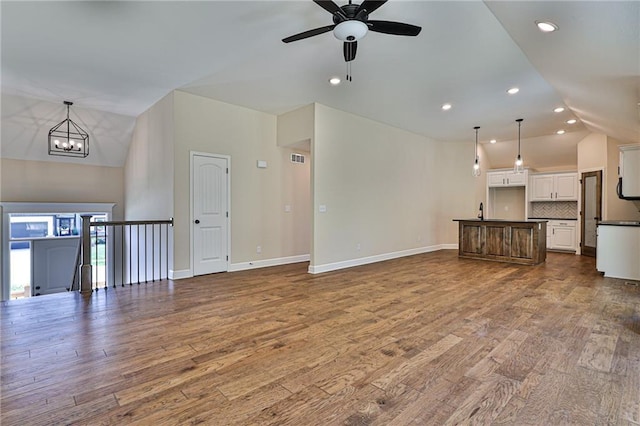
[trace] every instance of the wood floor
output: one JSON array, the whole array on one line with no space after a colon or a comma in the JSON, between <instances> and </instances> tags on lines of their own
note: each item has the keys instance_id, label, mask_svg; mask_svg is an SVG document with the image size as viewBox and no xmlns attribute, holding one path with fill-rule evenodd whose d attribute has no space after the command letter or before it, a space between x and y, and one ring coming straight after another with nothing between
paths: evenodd
<instances>
[{"instance_id":1,"label":"wood floor","mask_svg":"<svg viewBox=\"0 0 640 426\"><path fill-rule=\"evenodd\" d=\"M623 280L607 279L596 273L594 259L566 254L550 253L545 265L523 266L457 258L456 251L442 251L314 276L306 273L307 263L99 291L87 297L68 293L2 303L1 425L107 424L312 425L443 425L456 424L561 425L640 425L640 288Z\"/></svg>"}]
</instances>

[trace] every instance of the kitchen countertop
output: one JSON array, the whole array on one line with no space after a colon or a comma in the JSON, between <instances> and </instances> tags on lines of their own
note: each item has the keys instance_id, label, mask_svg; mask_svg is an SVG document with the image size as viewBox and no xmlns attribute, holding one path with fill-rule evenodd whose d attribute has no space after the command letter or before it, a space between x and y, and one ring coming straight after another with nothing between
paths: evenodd
<instances>
[{"instance_id":1,"label":"kitchen countertop","mask_svg":"<svg viewBox=\"0 0 640 426\"><path fill-rule=\"evenodd\" d=\"M531 217L528 219L540 220L544 219L545 220L563 220L561 221L572 220L577 221L577 218L551 218L535 217Z\"/></svg>"},{"instance_id":2,"label":"kitchen countertop","mask_svg":"<svg viewBox=\"0 0 640 426\"><path fill-rule=\"evenodd\" d=\"M500 219L486 219L472 218L470 219L453 219L453 221L474 222L501 222L510 223L508 222L515 223L539 223L548 222L548 219L536 219L522 220Z\"/></svg>"},{"instance_id":3,"label":"kitchen countertop","mask_svg":"<svg viewBox=\"0 0 640 426\"><path fill-rule=\"evenodd\" d=\"M603 221L597 223L598 226L602 225L613 226L625 226L640 227L640 221Z\"/></svg>"}]
</instances>

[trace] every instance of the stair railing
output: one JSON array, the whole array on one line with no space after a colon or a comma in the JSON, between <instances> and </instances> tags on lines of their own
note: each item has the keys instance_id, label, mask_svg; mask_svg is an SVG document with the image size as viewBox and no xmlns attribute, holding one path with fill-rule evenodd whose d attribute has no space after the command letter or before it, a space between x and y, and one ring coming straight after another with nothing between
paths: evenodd
<instances>
[{"instance_id":1,"label":"stair railing","mask_svg":"<svg viewBox=\"0 0 640 426\"><path fill-rule=\"evenodd\" d=\"M80 287L80 292L91 292L95 289L146 283L169 278L169 250L171 246L173 219L165 220L123 221L107 221L101 222L91 221L91 215L82 215L81 264L79 265Z\"/></svg>"}]
</instances>

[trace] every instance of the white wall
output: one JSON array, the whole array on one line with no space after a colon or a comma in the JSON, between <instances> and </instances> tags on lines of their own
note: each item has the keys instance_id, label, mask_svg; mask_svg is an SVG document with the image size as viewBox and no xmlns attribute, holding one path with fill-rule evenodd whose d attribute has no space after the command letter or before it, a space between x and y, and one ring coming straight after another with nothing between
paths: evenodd
<instances>
[{"instance_id":1,"label":"white wall","mask_svg":"<svg viewBox=\"0 0 640 426\"><path fill-rule=\"evenodd\" d=\"M306 106L281 115L277 117L277 142L278 146L287 146L305 144L313 138L315 118L314 110L316 105L311 104Z\"/></svg>"},{"instance_id":2,"label":"white wall","mask_svg":"<svg viewBox=\"0 0 640 426\"><path fill-rule=\"evenodd\" d=\"M115 203L113 214L114 221L123 219L124 203L124 175L123 168L73 164L67 163L23 160L2 158L0 171L0 201L11 202L64 203Z\"/></svg>"},{"instance_id":3,"label":"white wall","mask_svg":"<svg viewBox=\"0 0 640 426\"><path fill-rule=\"evenodd\" d=\"M189 218L190 150L231 156L231 251L230 260L232 264L305 255L310 253L310 170L308 162L303 166L291 163L289 159L292 149L277 147L276 116L182 92L176 90L174 97L175 144L174 149L174 212L175 270L190 270L190 227ZM258 169L255 163L259 160L267 161L268 168ZM285 212L285 205L291 206L291 212ZM256 246L261 246L262 252L257 254Z\"/></svg>"},{"instance_id":4,"label":"white wall","mask_svg":"<svg viewBox=\"0 0 640 426\"><path fill-rule=\"evenodd\" d=\"M616 188L618 180L619 146L623 144L619 141L601 134L591 134L578 143L578 169L579 173L596 170L603 170L602 195L603 220L640 220L640 214L636 205L632 202L628 200L622 200L617 197Z\"/></svg>"},{"instance_id":5,"label":"white wall","mask_svg":"<svg viewBox=\"0 0 640 426\"><path fill-rule=\"evenodd\" d=\"M452 221L456 216L475 217L477 181L471 174L473 143L443 144L412 133L322 105L315 104L315 133L312 144L314 221L312 262L310 268L313 273L362 263L399 253L406 254L437 248L442 244L455 244L457 240L457 228ZM320 212L320 206L326 206L326 212Z\"/></svg>"},{"instance_id":6,"label":"white wall","mask_svg":"<svg viewBox=\"0 0 640 426\"><path fill-rule=\"evenodd\" d=\"M174 136L173 115L173 94L169 94L137 118L129 151L125 164L125 196L126 210L125 214L127 220L166 220L173 216L174 207L173 202L173 160L174 156L173 147Z\"/></svg>"},{"instance_id":7,"label":"white wall","mask_svg":"<svg viewBox=\"0 0 640 426\"><path fill-rule=\"evenodd\" d=\"M446 143L437 143L437 158L436 165L438 172L438 177L434 182L440 189L440 195L438 201L439 210L438 219L438 243L447 245L458 244L458 223L452 219L464 219L477 217L480 202L483 202L486 210L487 203L486 196L486 171L490 168L490 164L481 146L479 146L479 156L481 168L481 175L477 177L472 176L472 170L474 159L474 142Z\"/></svg>"},{"instance_id":8,"label":"white wall","mask_svg":"<svg viewBox=\"0 0 640 426\"><path fill-rule=\"evenodd\" d=\"M607 189L607 197L602 199L607 206L607 214L604 220L640 220L640 212L637 205L631 201L618 198L616 190L616 186L618 182L619 146L626 144L609 137L607 139L607 169L606 174L603 178L603 184Z\"/></svg>"}]
</instances>

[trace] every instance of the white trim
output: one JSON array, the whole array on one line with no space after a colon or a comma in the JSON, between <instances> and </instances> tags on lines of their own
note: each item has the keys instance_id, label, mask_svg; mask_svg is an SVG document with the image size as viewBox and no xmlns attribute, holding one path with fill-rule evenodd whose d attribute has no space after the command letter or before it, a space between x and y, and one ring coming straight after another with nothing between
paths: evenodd
<instances>
[{"instance_id":1,"label":"white trim","mask_svg":"<svg viewBox=\"0 0 640 426\"><path fill-rule=\"evenodd\" d=\"M0 202L0 206L2 207L3 213L104 213L112 214L112 210L116 203L85 203L81 202L59 203L22 202Z\"/></svg>"},{"instance_id":2,"label":"white trim","mask_svg":"<svg viewBox=\"0 0 640 426\"><path fill-rule=\"evenodd\" d=\"M310 261L310 255L306 253L305 255L301 255L277 258L268 259L246 262L235 263L231 264L229 268L229 272L234 272L253 269L275 266L290 264L295 263L306 262Z\"/></svg>"},{"instance_id":3,"label":"white trim","mask_svg":"<svg viewBox=\"0 0 640 426\"><path fill-rule=\"evenodd\" d=\"M388 253L366 257L355 259L320 265L309 265L308 273L315 274L353 267L358 266L409 256L441 250L456 247L457 249L457 244L447 244L443 245L438 245L423 247Z\"/></svg>"},{"instance_id":4,"label":"white trim","mask_svg":"<svg viewBox=\"0 0 640 426\"><path fill-rule=\"evenodd\" d=\"M170 268L169 273L169 277L167 277L171 280L175 280L188 278L192 278L193 276L192 270L187 269L183 270L171 270Z\"/></svg>"},{"instance_id":5,"label":"white trim","mask_svg":"<svg viewBox=\"0 0 640 426\"><path fill-rule=\"evenodd\" d=\"M458 250L459 248L459 244L457 243L453 244L441 244L440 247L441 250Z\"/></svg>"},{"instance_id":6,"label":"white trim","mask_svg":"<svg viewBox=\"0 0 640 426\"><path fill-rule=\"evenodd\" d=\"M190 195L189 200L190 242L189 246L190 268L191 277L193 276L194 264L194 250L193 246L194 236L193 197L194 185L194 176L193 172L194 156L202 156L212 158L217 158L226 160L227 167L228 171L227 176L227 209L228 213L227 222L227 252L226 271L230 271L231 259L231 219L232 215L231 206L231 156L227 155L207 153L208 152L190 151ZM179 278L187 278L186 276Z\"/></svg>"}]
</instances>

